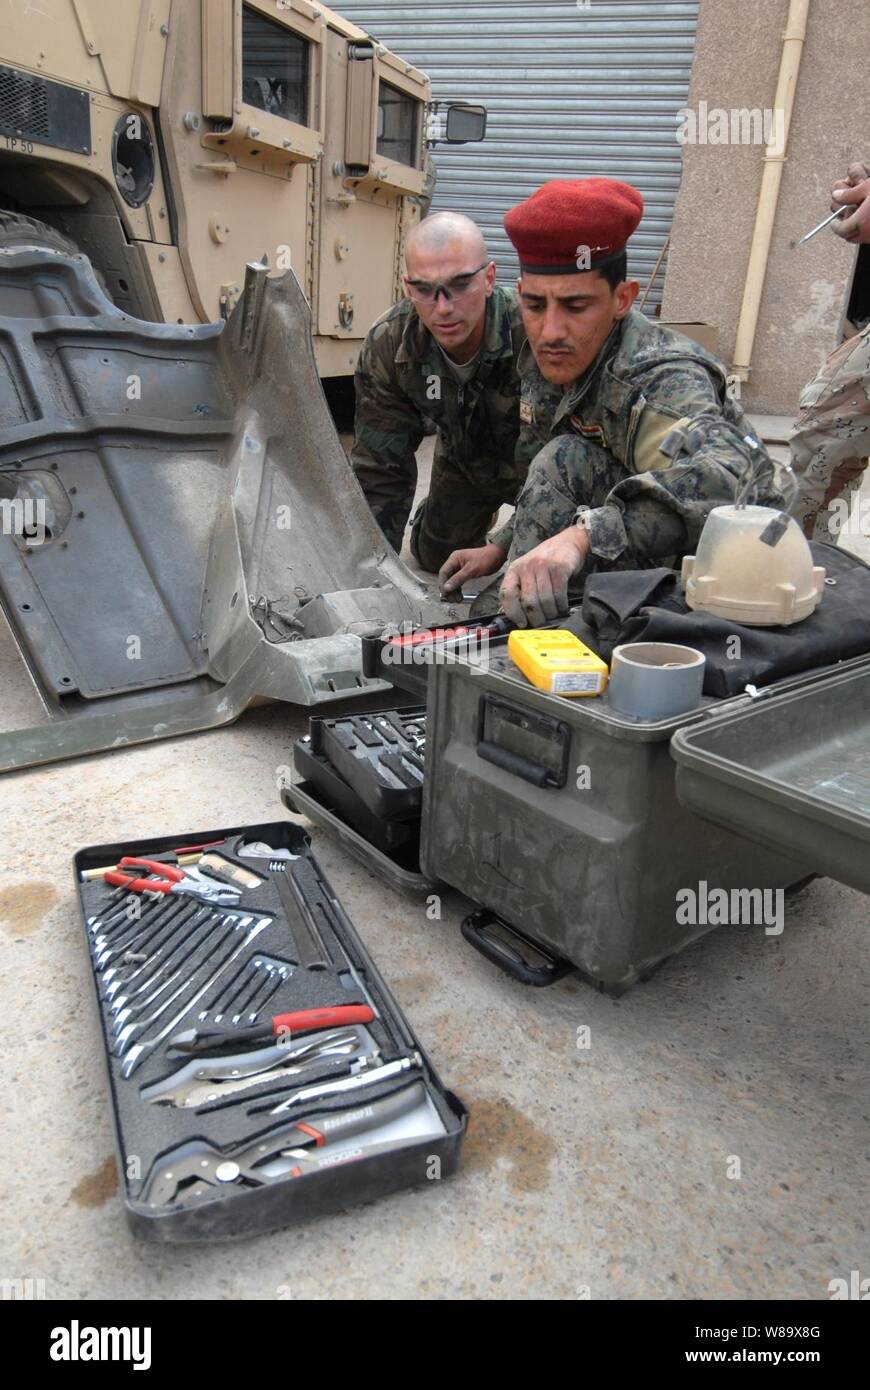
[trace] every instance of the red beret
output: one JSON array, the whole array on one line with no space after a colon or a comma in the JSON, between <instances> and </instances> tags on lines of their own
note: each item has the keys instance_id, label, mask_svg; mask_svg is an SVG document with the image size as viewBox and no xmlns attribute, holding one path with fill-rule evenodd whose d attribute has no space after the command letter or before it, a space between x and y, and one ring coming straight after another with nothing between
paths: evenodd
<instances>
[{"instance_id":1,"label":"red beret","mask_svg":"<svg viewBox=\"0 0 870 1390\"><path fill-rule=\"evenodd\" d=\"M563 274L594 269L622 251L641 220L644 206L641 194L629 184L608 178L591 177L578 180L554 180L545 184L523 202L511 209L504 218L505 229L518 254L522 270L530 273Z\"/></svg>"}]
</instances>

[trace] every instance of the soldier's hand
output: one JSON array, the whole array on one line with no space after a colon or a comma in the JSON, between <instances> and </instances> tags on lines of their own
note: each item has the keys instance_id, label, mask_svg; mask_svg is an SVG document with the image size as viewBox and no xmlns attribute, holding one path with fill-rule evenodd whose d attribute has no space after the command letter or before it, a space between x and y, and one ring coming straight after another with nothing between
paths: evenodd
<instances>
[{"instance_id":1,"label":"soldier's hand","mask_svg":"<svg viewBox=\"0 0 870 1390\"><path fill-rule=\"evenodd\" d=\"M505 615L519 626L537 627L568 612L568 580L581 570L589 552L589 536L582 528L573 526L546 540L510 565L500 591L500 599Z\"/></svg>"},{"instance_id":2,"label":"soldier's hand","mask_svg":"<svg viewBox=\"0 0 870 1390\"><path fill-rule=\"evenodd\" d=\"M465 581L494 573L501 567L506 557L506 552L499 546L492 542L480 547L460 549L452 552L439 571L438 580L442 594L448 594L461 587Z\"/></svg>"},{"instance_id":3,"label":"soldier's hand","mask_svg":"<svg viewBox=\"0 0 870 1390\"><path fill-rule=\"evenodd\" d=\"M852 186L842 186L835 191L832 209L837 205L852 205L856 210L848 215L835 220L831 225L837 235L852 244L866 243L870 241L870 178L866 178Z\"/></svg>"},{"instance_id":4,"label":"soldier's hand","mask_svg":"<svg viewBox=\"0 0 870 1390\"><path fill-rule=\"evenodd\" d=\"M855 187L870 176L870 164L859 162L853 162L848 168L845 179L837 180L832 190L832 197L836 197L837 189L846 186Z\"/></svg>"}]
</instances>

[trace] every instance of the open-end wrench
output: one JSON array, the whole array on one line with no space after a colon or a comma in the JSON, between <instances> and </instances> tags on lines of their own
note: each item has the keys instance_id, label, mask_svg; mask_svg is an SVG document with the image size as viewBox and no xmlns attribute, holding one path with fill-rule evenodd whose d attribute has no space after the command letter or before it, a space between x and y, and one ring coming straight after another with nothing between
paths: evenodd
<instances>
[{"instance_id":1,"label":"open-end wrench","mask_svg":"<svg viewBox=\"0 0 870 1390\"><path fill-rule=\"evenodd\" d=\"M259 917L236 948L222 961L190 999L186 1000L179 1010L153 1038L133 1043L126 1054L121 1071L122 1076L127 1079L163 1039L172 1033L193 1007L215 984L225 971L273 920L271 915ZM126 1051L128 1036L123 1045Z\"/></svg>"},{"instance_id":2,"label":"open-end wrench","mask_svg":"<svg viewBox=\"0 0 870 1390\"><path fill-rule=\"evenodd\" d=\"M242 970L235 976L233 981L223 993L219 1009L215 1012L214 1017L215 1023L220 1022L231 1007L237 1004L238 999L243 999L257 989L258 979L255 972L260 963L260 957L246 962Z\"/></svg>"},{"instance_id":3,"label":"open-end wrench","mask_svg":"<svg viewBox=\"0 0 870 1390\"><path fill-rule=\"evenodd\" d=\"M361 1037L352 1029L319 1034L289 1046L281 1044L240 1057L202 1059L186 1064L172 1077L143 1089L141 1098L152 1103L172 1105L179 1108L197 1109L204 1105L219 1102L253 1087L281 1081L286 1076L310 1070L332 1060L354 1059L367 1066L377 1064L379 1051L368 1033Z\"/></svg>"},{"instance_id":4,"label":"open-end wrench","mask_svg":"<svg viewBox=\"0 0 870 1390\"><path fill-rule=\"evenodd\" d=\"M130 1018L142 1013L184 972L191 974L190 960L200 953L206 945L210 946L216 933L222 931L227 919L218 914L214 919L204 922L185 942L181 952L175 952L170 960L134 992L117 996L109 1010L115 1015L112 1026L114 1032L119 1033Z\"/></svg>"},{"instance_id":5,"label":"open-end wrench","mask_svg":"<svg viewBox=\"0 0 870 1390\"><path fill-rule=\"evenodd\" d=\"M167 1008L171 1006L182 993L195 986L197 972L195 966L183 972L184 977L181 982L153 1012L145 1017L137 1016L131 1021L115 1021L114 1030L116 1034L116 1051L118 1056L123 1056L131 1040L158 1020ZM216 938L208 940L209 955L213 955L224 948L231 950L233 938L251 922L251 918L229 917L221 921L220 931Z\"/></svg>"},{"instance_id":6,"label":"open-end wrench","mask_svg":"<svg viewBox=\"0 0 870 1390\"><path fill-rule=\"evenodd\" d=\"M116 957L125 955L129 951L136 951L145 943L156 941L165 929L183 920L188 920L202 909L202 905L179 899L161 913L150 918L147 922L131 924L130 929L115 937L97 936L94 941L94 958L98 969L105 974L107 966Z\"/></svg>"},{"instance_id":7,"label":"open-end wrench","mask_svg":"<svg viewBox=\"0 0 870 1390\"><path fill-rule=\"evenodd\" d=\"M312 1148L325 1157L333 1153L340 1160L342 1141L367 1131L379 1129L413 1111L426 1100L426 1090L421 1080L377 1100L346 1110L318 1115L316 1111L240 1147L224 1152L201 1139L188 1141L155 1162L139 1200L153 1207L168 1205L180 1199L215 1193L228 1184L259 1186L275 1179L262 1172L261 1166L288 1153L295 1155Z\"/></svg>"},{"instance_id":8,"label":"open-end wrench","mask_svg":"<svg viewBox=\"0 0 870 1390\"><path fill-rule=\"evenodd\" d=\"M143 974L153 973L187 938L190 933L212 918L217 920L222 914L209 907L198 905L192 912L188 910L152 932L124 947L119 961L104 968L100 971L104 996L111 1001L121 988L125 988L136 978ZM135 956L144 957L139 965L135 963ZM134 958L132 962L128 960L129 955Z\"/></svg>"}]
</instances>

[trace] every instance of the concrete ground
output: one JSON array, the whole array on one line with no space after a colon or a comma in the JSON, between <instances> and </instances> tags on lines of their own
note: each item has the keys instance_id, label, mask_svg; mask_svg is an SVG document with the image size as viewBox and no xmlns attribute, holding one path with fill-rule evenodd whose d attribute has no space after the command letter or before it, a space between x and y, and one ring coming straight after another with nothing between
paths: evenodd
<instances>
[{"instance_id":1,"label":"concrete ground","mask_svg":"<svg viewBox=\"0 0 870 1390\"><path fill-rule=\"evenodd\" d=\"M396 895L317 832L314 851L445 1081L471 1109L471 1123L458 1176L288 1231L227 1247L150 1247L129 1235L118 1196L108 1091L69 859L83 844L282 818L276 783L307 716L286 706L254 708L230 729L6 776L2 784L3 865L0 880L0 1023L7 1076L2 1096L6 1217L0 1230L0 1279L44 1279L47 1299L528 1298L827 1298L830 1279L870 1273L866 1209L868 1176L867 899L827 879L814 882L790 907L783 935L767 937L759 928L720 928L617 1001L573 978L537 992L514 984L466 946L458 929L467 904L445 892L442 921L428 920L424 905ZM37 722L39 709L6 632L0 634L0 675L6 728ZM590 1047L577 1048L580 1027L590 1028Z\"/></svg>"}]
</instances>

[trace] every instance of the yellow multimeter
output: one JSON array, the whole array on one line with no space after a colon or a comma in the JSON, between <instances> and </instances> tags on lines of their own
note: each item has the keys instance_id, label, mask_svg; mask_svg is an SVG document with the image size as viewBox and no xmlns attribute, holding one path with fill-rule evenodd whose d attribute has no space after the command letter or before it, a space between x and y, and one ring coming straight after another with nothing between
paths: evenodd
<instances>
[{"instance_id":1,"label":"yellow multimeter","mask_svg":"<svg viewBox=\"0 0 870 1390\"><path fill-rule=\"evenodd\" d=\"M597 696L604 692L608 679L608 668L605 662L580 641L574 634L564 630L514 630L508 636L508 656L535 687L547 693L562 696Z\"/></svg>"}]
</instances>

